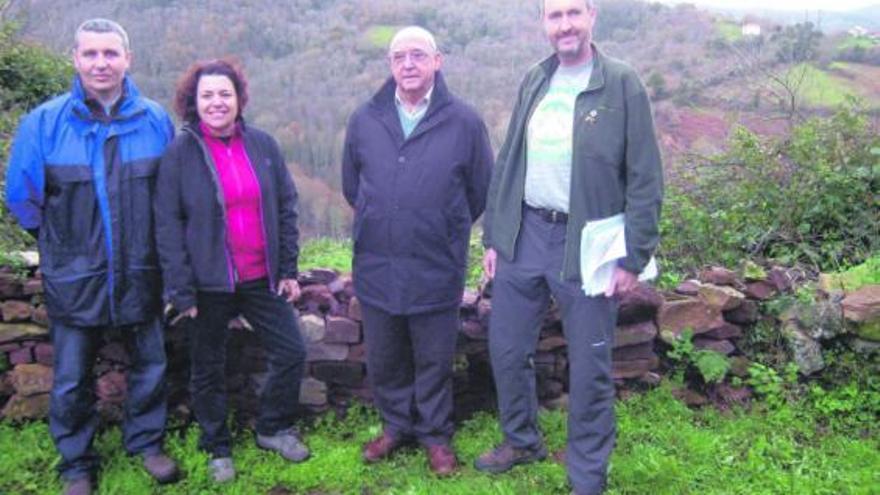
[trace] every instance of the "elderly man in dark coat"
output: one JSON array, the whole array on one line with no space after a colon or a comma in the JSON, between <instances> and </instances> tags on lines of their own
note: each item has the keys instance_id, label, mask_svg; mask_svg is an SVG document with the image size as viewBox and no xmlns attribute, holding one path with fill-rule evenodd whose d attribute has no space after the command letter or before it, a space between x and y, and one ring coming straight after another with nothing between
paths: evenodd
<instances>
[{"instance_id":1,"label":"elderly man in dark coat","mask_svg":"<svg viewBox=\"0 0 880 495\"><path fill-rule=\"evenodd\" d=\"M485 125L475 110L449 93L440 71L442 59L432 35L420 27L408 27L397 33L390 44L389 59L392 74L376 95L355 111L348 126L343 159L343 190L347 201L354 209L354 288L363 308L368 371L376 403L384 421L384 433L364 446L363 457L368 464L385 458L403 444L414 439L425 447L432 472L443 475L454 472L457 462L449 443L452 435L452 366L459 321L458 311L464 284L470 228L484 208L493 159Z\"/></svg>"}]
</instances>

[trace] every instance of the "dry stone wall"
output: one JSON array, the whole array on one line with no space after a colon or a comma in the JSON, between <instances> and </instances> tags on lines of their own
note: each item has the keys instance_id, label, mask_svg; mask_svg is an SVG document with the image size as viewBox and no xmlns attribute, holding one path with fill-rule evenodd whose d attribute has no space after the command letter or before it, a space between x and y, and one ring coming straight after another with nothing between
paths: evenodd
<instances>
[{"instance_id":1,"label":"dry stone wall","mask_svg":"<svg viewBox=\"0 0 880 495\"><path fill-rule=\"evenodd\" d=\"M659 383L664 367L661 357L671 341L690 328L696 348L711 349L731 357L741 374L748 364L737 345L759 321L780 326L788 337L793 354L805 374L821 370L821 342L847 332L852 334L855 344L873 352L880 346L877 326L880 319L880 289L874 285L853 294L828 299L819 311L812 306L808 315L802 311L775 318L761 313L761 303L779 294L792 292L794 277L784 269L773 269L762 280L745 280L732 271L717 267L704 270L698 278L681 284L676 291L662 294L646 284L621 300L613 353L613 374L618 385ZM296 303L302 335L307 346L307 366L299 400L312 413L345 408L357 401L370 403L360 305L354 295L351 277L328 270L317 269L301 273L302 299ZM52 380L53 353L39 274L33 267L25 278L9 270L0 271L0 415L15 421L45 417ZM467 291L463 294L454 379L457 417L465 417L474 411L494 407L494 393L488 353L487 330L491 307L491 291ZM256 396L266 377L265 356L254 332L243 319L230 321L231 333L228 354L227 381L231 405L243 418L252 418L258 403ZM547 407L564 407L567 402L568 368L566 345L557 309L551 307L544 320L534 361L540 398ZM98 411L108 420L119 420L126 394L126 372L129 362L123 344L111 333L100 348L94 369ZM188 362L186 325L167 329L169 405L173 414L188 417Z\"/></svg>"}]
</instances>

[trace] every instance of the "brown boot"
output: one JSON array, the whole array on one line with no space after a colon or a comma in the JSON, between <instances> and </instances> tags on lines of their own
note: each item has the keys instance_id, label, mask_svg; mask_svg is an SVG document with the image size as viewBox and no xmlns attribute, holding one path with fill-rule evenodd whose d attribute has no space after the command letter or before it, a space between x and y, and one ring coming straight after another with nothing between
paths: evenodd
<instances>
[{"instance_id":1,"label":"brown boot","mask_svg":"<svg viewBox=\"0 0 880 495\"><path fill-rule=\"evenodd\" d=\"M457 459L454 452L449 445L442 444L440 445L431 445L426 447L426 452L428 459L430 468L437 476L447 476L453 474L457 468Z\"/></svg>"},{"instance_id":2,"label":"brown boot","mask_svg":"<svg viewBox=\"0 0 880 495\"><path fill-rule=\"evenodd\" d=\"M366 463L375 463L387 458L395 451L401 447L404 443L400 438L396 438L385 430L381 435L375 438L364 445L363 452L363 458Z\"/></svg>"},{"instance_id":3,"label":"brown boot","mask_svg":"<svg viewBox=\"0 0 880 495\"><path fill-rule=\"evenodd\" d=\"M507 471L516 465L525 464L541 461L546 458L548 454L545 446L540 444L532 448L523 449L517 448L506 442L504 442L494 449L483 454L475 460L474 466L477 470L496 474Z\"/></svg>"}]
</instances>

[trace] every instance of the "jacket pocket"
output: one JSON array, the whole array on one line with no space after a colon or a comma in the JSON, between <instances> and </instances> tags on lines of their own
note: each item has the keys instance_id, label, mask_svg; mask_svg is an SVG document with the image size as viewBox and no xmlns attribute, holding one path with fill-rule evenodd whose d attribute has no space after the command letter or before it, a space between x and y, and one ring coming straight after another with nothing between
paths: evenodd
<instances>
[{"instance_id":1,"label":"jacket pocket","mask_svg":"<svg viewBox=\"0 0 880 495\"><path fill-rule=\"evenodd\" d=\"M606 166L617 167L623 162L624 158L626 138L626 118L625 109L621 107L599 105L595 107L579 110L575 124L575 130L576 136L580 136L578 149L586 156L593 160Z\"/></svg>"},{"instance_id":2,"label":"jacket pocket","mask_svg":"<svg viewBox=\"0 0 880 495\"><path fill-rule=\"evenodd\" d=\"M125 210L122 215L126 220L125 231L125 248L132 258L130 264L155 267L157 262L154 235L155 229L152 206L152 198L155 193L158 158L137 161L125 165L124 180L124 193L123 202Z\"/></svg>"},{"instance_id":3,"label":"jacket pocket","mask_svg":"<svg viewBox=\"0 0 880 495\"><path fill-rule=\"evenodd\" d=\"M89 166L47 166L46 204L43 210L43 221L41 227L41 237L45 237L43 245L54 254L53 258L60 264L66 263L66 258L71 255L102 252L103 223L91 170Z\"/></svg>"}]
</instances>

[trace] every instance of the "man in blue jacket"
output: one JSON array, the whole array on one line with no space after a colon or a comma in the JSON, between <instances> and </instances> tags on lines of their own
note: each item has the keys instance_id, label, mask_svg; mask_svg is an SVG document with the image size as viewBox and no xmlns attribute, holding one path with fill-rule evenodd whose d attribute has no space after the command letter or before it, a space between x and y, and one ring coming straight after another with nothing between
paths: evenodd
<instances>
[{"instance_id":1,"label":"man in blue jacket","mask_svg":"<svg viewBox=\"0 0 880 495\"><path fill-rule=\"evenodd\" d=\"M173 125L161 106L141 96L127 74L131 59L127 33L116 22L93 18L76 30L73 61L77 73L71 91L41 105L22 120L12 147L7 173L6 196L10 211L37 239L55 357L53 386L50 401L50 432L62 458L58 468L68 494L90 494L100 459L92 445L99 420L94 401L94 380L91 368L101 342L108 337L121 339L129 352L128 391L123 429L125 447L130 454L142 456L143 467L159 482L175 481L178 472L176 464L161 452L166 416L164 378L166 363L162 331L158 317L161 309L160 275L154 238L151 202L159 158L173 135Z\"/></svg>"},{"instance_id":2,"label":"man in blue jacket","mask_svg":"<svg viewBox=\"0 0 880 495\"><path fill-rule=\"evenodd\" d=\"M384 432L364 447L363 456L367 463L384 459L408 440L416 440L426 449L431 469L442 476L454 472L457 462L450 445L452 433L452 367L459 322L458 310L463 292L470 227L483 211L493 157L486 129L477 112L450 93L439 70L443 61L432 35L421 27L408 27L395 34L388 53L392 75L375 96L353 113L348 126L343 159L343 189L346 200L355 210L353 275L357 297L362 302L368 371L376 404L384 421Z\"/></svg>"},{"instance_id":3,"label":"man in blue jacket","mask_svg":"<svg viewBox=\"0 0 880 495\"><path fill-rule=\"evenodd\" d=\"M566 460L569 478L576 494L598 494L604 490L609 457L615 441L614 396L611 361L618 297L636 287L638 274L645 268L658 241L658 225L662 195L662 171L649 100L636 72L623 62L604 56L591 42L597 10L592 0L540 0L543 28L555 52L525 74L491 182L484 227L485 273L494 279L489 345L505 442L476 460L476 469L497 473L547 456L538 428L534 356L543 318L552 297L559 309L568 346L569 378L569 412ZM605 293L587 296L582 287L579 267L581 234L586 222L614 217L623 213L627 256L620 259Z\"/></svg>"}]
</instances>

